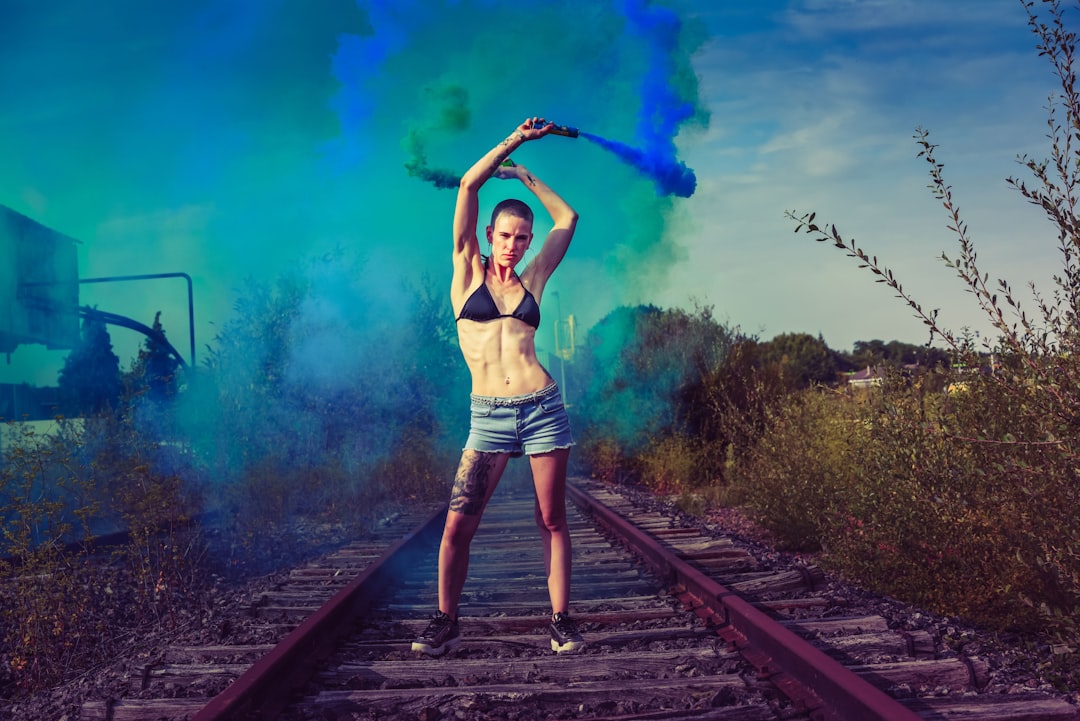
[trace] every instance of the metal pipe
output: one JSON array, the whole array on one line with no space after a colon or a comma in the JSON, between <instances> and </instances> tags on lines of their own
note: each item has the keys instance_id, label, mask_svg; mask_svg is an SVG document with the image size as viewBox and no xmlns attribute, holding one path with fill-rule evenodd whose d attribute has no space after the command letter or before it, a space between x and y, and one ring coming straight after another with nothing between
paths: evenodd
<instances>
[{"instance_id":1,"label":"metal pipe","mask_svg":"<svg viewBox=\"0 0 1080 721\"><path fill-rule=\"evenodd\" d=\"M195 367L195 338L193 304L193 285L190 275L180 272L172 273L144 274L80 279L78 283L98 283L139 280L148 280L170 278L181 278L185 279L187 286L189 325L189 336L191 363L191 367Z\"/></svg>"}]
</instances>

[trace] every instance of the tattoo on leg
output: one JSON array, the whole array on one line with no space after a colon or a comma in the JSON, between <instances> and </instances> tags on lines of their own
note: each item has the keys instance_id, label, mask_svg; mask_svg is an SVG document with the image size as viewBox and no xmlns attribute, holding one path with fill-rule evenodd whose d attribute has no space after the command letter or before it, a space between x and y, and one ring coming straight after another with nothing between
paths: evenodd
<instances>
[{"instance_id":1,"label":"tattoo on leg","mask_svg":"<svg viewBox=\"0 0 1080 721\"><path fill-rule=\"evenodd\" d=\"M488 480L490 472L494 465L494 459L491 453L478 453L470 460L465 458L459 467L454 482L450 503L450 510L467 515L477 515L481 513L488 488Z\"/></svg>"}]
</instances>

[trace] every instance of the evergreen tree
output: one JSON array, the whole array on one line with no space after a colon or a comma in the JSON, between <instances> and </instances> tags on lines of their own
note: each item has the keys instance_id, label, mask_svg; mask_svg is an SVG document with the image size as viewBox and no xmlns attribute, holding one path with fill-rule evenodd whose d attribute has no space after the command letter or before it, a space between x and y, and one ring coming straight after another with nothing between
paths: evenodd
<instances>
[{"instance_id":1,"label":"evergreen tree","mask_svg":"<svg viewBox=\"0 0 1080 721\"><path fill-rule=\"evenodd\" d=\"M110 336L104 322L90 315L83 321L80 344L69 353L58 379L60 408L66 415L75 416L96 415L116 406L122 393L119 359L113 350Z\"/></svg>"},{"instance_id":2,"label":"evergreen tree","mask_svg":"<svg viewBox=\"0 0 1080 721\"><path fill-rule=\"evenodd\" d=\"M163 402L173 397L176 393L178 382L177 373L181 362L170 352L160 320L161 312L157 311L152 328L154 335L148 336L131 368L130 377L133 389L144 391L149 399L155 402Z\"/></svg>"}]
</instances>

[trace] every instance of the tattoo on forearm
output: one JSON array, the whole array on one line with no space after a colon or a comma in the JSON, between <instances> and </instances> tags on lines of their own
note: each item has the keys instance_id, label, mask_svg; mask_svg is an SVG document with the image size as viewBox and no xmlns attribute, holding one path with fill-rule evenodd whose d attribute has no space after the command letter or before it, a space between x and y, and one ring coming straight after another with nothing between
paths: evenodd
<instances>
[{"instance_id":1,"label":"tattoo on forearm","mask_svg":"<svg viewBox=\"0 0 1080 721\"><path fill-rule=\"evenodd\" d=\"M498 153L489 167L488 172L489 176L495 173L503 161L509 156L510 152L509 150L503 150ZM503 144L505 144L505 140Z\"/></svg>"},{"instance_id":2,"label":"tattoo on forearm","mask_svg":"<svg viewBox=\"0 0 1080 721\"><path fill-rule=\"evenodd\" d=\"M536 181L534 177L530 174L526 174L526 181L530 186L534 186L536 185Z\"/></svg>"},{"instance_id":3,"label":"tattoo on forearm","mask_svg":"<svg viewBox=\"0 0 1080 721\"><path fill-rule=\"evenodd\" d=\"M456 474L450 500L450 510L467 515L477 515L482 512L485 498L487 494L489 474L494 464L492 454L478 452L471 457L463 458Z\"/></svg>"},{"instance_id":4,"label":"tattoo on forearm","mask_svg":"<svg viewBox=\"0 0 1080 721\"><path fill-rule=\"evenodd\" d=\"M499 143L500 151L497 155L488 169L488 176L493 175L497 170L501 164L511 153L512 149L509 147L512 141L512 137L507 137Z\"/></svg>"}]
</instances>

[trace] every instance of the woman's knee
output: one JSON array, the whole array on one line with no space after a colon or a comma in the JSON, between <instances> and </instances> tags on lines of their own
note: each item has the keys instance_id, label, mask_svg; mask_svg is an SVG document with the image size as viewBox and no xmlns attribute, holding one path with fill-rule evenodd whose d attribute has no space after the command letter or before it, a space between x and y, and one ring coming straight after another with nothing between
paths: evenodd
<instances>
[{"instance_id":1,"label":"woman's knee","mask_svg":"<svg viewBox=\"0 0 1080 721\"><path fill-rule=\"evenodd\" d=\"M468 546L475 535L479 524L479 516L469 516L450 511L447 515L443 533L443 543L458 547Z\"/></svg>"},{"instance_id":2,"label":"woman's knee","mask_svg":"<svg viewBox=\"0 0 1080 721\"><path fill-rule=\"evenodd\" d=\"M566 529L567 525L567 518L564 508L554 508L544 512L539 510L535 515L536 526L543 532L550 533L559 533Z\"/></svg>"}]
</instances>

